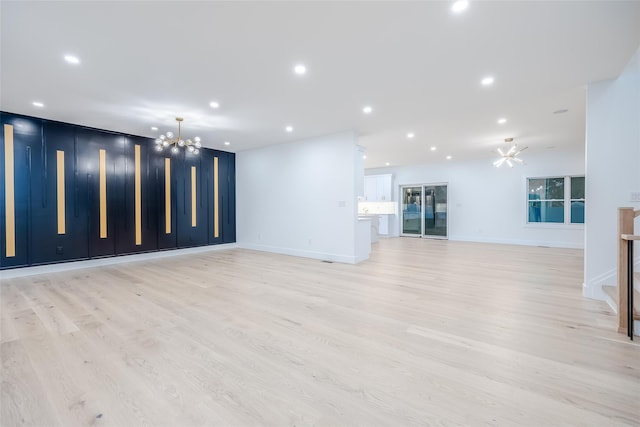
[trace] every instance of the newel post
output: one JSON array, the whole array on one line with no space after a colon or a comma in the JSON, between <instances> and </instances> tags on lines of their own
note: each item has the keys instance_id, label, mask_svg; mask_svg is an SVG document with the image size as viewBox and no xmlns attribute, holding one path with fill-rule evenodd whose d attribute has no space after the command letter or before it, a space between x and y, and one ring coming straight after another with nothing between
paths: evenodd
<instances>
[{"instance_id":1,"label":"newel post","mask_svg":"<svg viewBox=\"0 0 640 427\"><path fill-rule=\"evenodd\" d=\"M617 273L618 305L617 309L618 313L618 331L622 333L626 332L628 325L628 318L627 279L628 264L627 253L627 241L621 238L621 234L633 234L634 230L634 209L629 207L618 208L618 221L617 242L618 242Z\"/></svg>"}]
</instances>

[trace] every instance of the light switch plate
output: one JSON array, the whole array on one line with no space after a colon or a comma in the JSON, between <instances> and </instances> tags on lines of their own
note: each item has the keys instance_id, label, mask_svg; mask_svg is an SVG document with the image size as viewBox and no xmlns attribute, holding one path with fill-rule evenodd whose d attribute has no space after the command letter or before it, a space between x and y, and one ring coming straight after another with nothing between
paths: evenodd
<instances>
[{"instance_id":1,"label":"light switch plate","mask_svg":"<svg viewBox=\"0 0 640 427\"><path fill-rule=\"evenodd\" d=\"M633 202L640 202L640 192L631 192L630 195L630 201Z\"/></svg>"}]
</instances>

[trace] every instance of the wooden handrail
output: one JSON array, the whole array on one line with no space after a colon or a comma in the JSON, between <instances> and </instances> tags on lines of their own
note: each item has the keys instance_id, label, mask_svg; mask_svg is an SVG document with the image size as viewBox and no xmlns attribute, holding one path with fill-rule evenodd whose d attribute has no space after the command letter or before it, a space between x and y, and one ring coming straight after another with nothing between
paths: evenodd
<instances>
[{"instance_id":1,"label":"wooden handrail","mask_svg":"<svg viewBox=\"0 0 640 427\"><path fill-rule=\"evenodd\" d=\"M631 292L633 292L633 284L629 282L628 274L629 268L628 251L629 239L624 239L623 236L630 236L634 235L634 218L640 216L640 210L635 210L629 207L618 208L618 255L617 266L618 308L618 331L625 334L629 329L629 318L633 319L633 307L629 313L629 305L628 290L631 285Z\"/></svg>"}]
</instances>

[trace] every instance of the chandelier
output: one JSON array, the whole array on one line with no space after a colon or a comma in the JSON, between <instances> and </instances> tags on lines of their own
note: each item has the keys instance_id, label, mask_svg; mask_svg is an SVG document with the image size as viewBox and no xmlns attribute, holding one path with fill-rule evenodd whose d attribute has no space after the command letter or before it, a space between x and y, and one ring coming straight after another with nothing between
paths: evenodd
<instances>
[{"instance_id":1,"label":"chandelier","mask_svg":"<svg viewBox=\"0 0 640 427\"><path fill-rule=\"evenodd\" d=\"M194 140L189 139L183 140L181 136L181 123L184 119L181 117L176 117L176 121L178 122L178 134L175 138L173 132L168 132L159 136L155 141L157 151L162 151L166 148L170 148L172 153L178 153L179 149L178 147L186 147L186 150L194 154L198 154L201 147L201 139L197 136L192 139Z\"/></svg>"},{"instance_id":2,"label":"chandelier","mask_svg":"<svg viewBox=\"0 0 640 427\"><path fill-rule=\"evenodd\" d=\"M508 151L504 152L499 147L497 150L501 157L492 164L498 168L504 163L506 162L509 167L513 167L513 162L524 164L523 160L518 157L520 153L528 148L528 146L518 150L516 144L512 144ZM507 143L512 143L514 138L506 138L505 141Z\"/></svg>"}]
</instances>

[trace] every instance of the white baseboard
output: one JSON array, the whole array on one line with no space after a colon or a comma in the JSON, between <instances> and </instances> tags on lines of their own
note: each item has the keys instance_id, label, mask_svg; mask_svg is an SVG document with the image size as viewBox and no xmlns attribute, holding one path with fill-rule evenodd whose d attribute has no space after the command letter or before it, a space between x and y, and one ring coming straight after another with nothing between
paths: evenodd
<instances>
[{"instance_id":1,"label":"white baseboard","mask_svg":"<svg viewBox=\"0 0 640 427\"><path fill-rule=\"evenodd\" d=\"M612 269L593 278L587 282L583 283L583 296L587 298L599 300L603 301L607 301L607 296L603 291L602 287L606 285L616 285L617 273L616 269Z\"/></svg>"},{"instance_id":2,"label":"white baseboard","mask_svg":"<svg viewBox=\"0 0 640 427\"><path fill-rule=\"evenodd\" d=\"M0 278L5 279L41 274L45 274L87 268L110 265L142 261L212 251L232 249L238 247L236 243L230 243L228 244L210 245L179 249L171 249L146 253L125 255L86 260L64 262L53 264L28 267L18 268L0 271Z\"/></svg>"},{"instance_id":3,"label":"white baseboard","mask_svg":"<svg viewBox=\"0 0 640 427\"><path fill-rule=\"evenodd\" d=\"M513 245L536 246L576 249L583 249L583 243L568 242L548 241L523 240L517 239L484 238L479 237L459 236L450 236L448 240L457 241L462 241L482 243L508 244Z\"/></svg>"},{"instance_id":4,"label":"white baseboard","mask_svg":"<svg viewBox=\"0 0 640 427\"><path fill-rule=\"evenodd\" d=\"M239 248L261 251L301 257L341 263L354 264L363 261L368 258L359 259L355 256L347 255L333 254L320 252L279 247L267 245L263 245L252 243L238 243Z\"/></svg>"},{"instance_id":5,"label":"white baseboard","mask_svg":"<svg viewBox=\"0 0 640 427\"><path fill-rule=\"evenodd\" d=\"M615 301L612 301L610 297L601 289L604 285L617 286L617 268L614 268L599 275L583 284L583 296L588 298L606 301L616 312ZM640 272L640 258L636 258L634 261L634 272ZM634 283L635 289L640 289L640 283Z\"/></svg>"}]
</instances>

